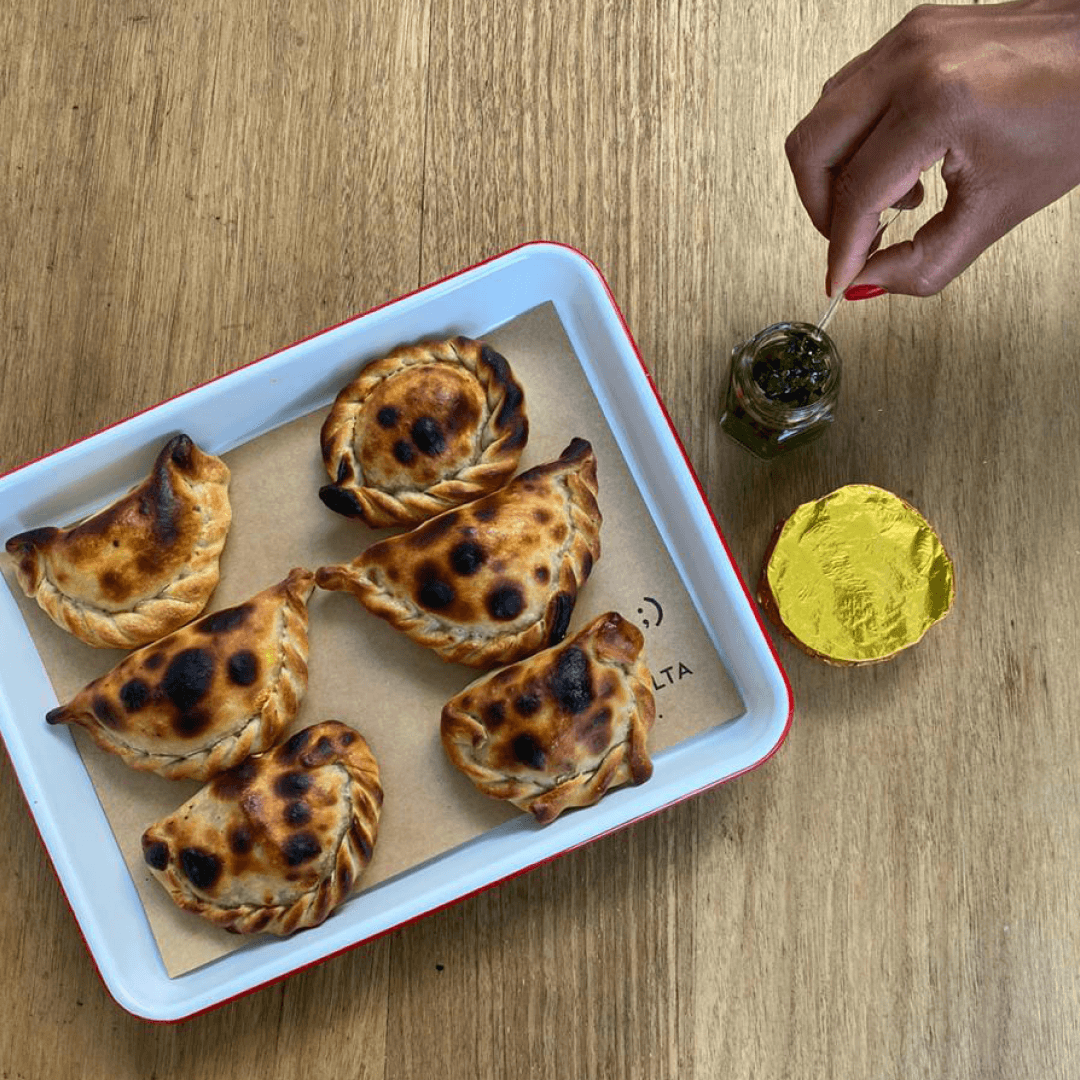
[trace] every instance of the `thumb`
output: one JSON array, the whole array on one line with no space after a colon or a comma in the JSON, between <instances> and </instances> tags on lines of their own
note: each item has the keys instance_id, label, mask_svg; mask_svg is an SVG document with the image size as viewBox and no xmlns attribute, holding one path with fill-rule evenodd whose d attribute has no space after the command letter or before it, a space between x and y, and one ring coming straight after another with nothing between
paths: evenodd
<instances>
[{"instance_id":1,"label":"thumb","mask_svg":"<svg viewBox=\"0 0 1080 1080\"><path fill-rule=\"evenodd\" d=\"M999 212L958 184L950 191L943 209L922 226L910 241L891 245L873 254L856 277L852 284L873 284L895 293L924 297L937 294L1011 227Z\"/></svg>"}]
</instances>

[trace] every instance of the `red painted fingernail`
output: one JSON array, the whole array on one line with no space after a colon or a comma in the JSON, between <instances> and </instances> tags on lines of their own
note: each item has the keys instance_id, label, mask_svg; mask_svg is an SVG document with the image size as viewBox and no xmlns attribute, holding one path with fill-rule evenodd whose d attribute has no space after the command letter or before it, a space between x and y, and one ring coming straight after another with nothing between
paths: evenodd
<instances>
[{"instance_id":1,"label":"red painted fingernail","mask_svg":"<svg viewBox=\"0 0 1080 1080\"><path fill-rule=\"evenodd\" d=\"M862 284L849 287L844 293L845 299L852 301L863 300L872 298L883 295L888 291L884 288L879 286L868 284Z\"/></svg>"}]
</instances>

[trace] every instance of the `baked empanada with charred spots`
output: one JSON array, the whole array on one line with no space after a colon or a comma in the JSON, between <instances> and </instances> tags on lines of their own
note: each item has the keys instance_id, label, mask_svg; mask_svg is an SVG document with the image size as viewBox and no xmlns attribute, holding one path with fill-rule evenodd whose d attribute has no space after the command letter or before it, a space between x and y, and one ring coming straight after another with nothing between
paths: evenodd
<instances>
[{"instance_id":1,"label":"baked empanada with charred spots","mask_svg":"<svg viewBox=\"0 0 1080 1080\"><path fill-rule=\"evenodd\" d=\"M505 358L482 342L457 337L402 347L368 365L339 394L321 430L322 456L332 483L320 489L320 497L330 509L373 526L413 525L497 489L513 475L529 435L524 395Z\"/></svg>"},{"instance_id":2,"label":"baked empanada with charred spots","mask_svg":"<svg viewBox=\"0 0 1080 1080\"><path fill-rule=\"evenodd\" d=\"M308 630L307 602L314 588L314 575L296 568L280 583L253 596L245 603L209 614L153 644L135 652L45 717L50 724L71 723L84 727L102 749L118 755L131 767L171 778L207 779L273 744L295 716L307 686Z\"/></svg>"},{"instance_id":3,"label":"baked empanada with charred spots","mask_svg":"<svg viewBox=\"0 0 1080 1080\"><path fill-rule=\"evenodd\" d=\"M650 675L643 656L642 631L613 611L598 617L569 641L474 681L442 709L441 740L450 759L484 794L508 800L543 824L553 821L564 809L595 804L612 786L643 783L653 774L646 743L656 715Z\"/></svg>"},{"instance_id":4,"label":"baked empanada with charred spots","mask_svg":"<svg viewBox=\"0 0 1080 1080\"><path fill-rule=\"evenodd\" d=\"M98 513L69 528L44 527L17 534L5 543L20 585L57 624L91 646L132 648L154 641L192 620L204 609L219 579L219 559L231 522L228 467L218 457L201 451L188 436L180 433L163 446L147 479L126 495Z\"/></svg>"},{"instance_id":5,"label":"baked empanada with charred spots","mask_svg":"<svg viewBox=\"0 0 1080 1080\"><path fill-rule=\"evenodd\" d=\"M320 568L315 574L320 588L351 592L362 604L419 643L435 650L443 659L481 668L509 662L563 640L579 592L600 554L601 515L597 503L596 460L589 442L575 438L558 459L525 471L499 491L441 515L411 531L375 543L350 564Z\"/></svg>"},{"instance_id":6,"label":"baked empanada with charred spots","mask_svg":"<svg viewBox=\"0 0 1080 1080\"><path fill-rule=\"evenodd\" d=\"M250 757L237 767L215 778L172 814L148 828L141 839L145 862L179 907L197 913L218 926L239 933L266 932L281 935L322 923L352 892L373 854L383 796L376 759L362 736L344 723L329 721L306 728L272 750Z\"/></svg>"}]
</instances>

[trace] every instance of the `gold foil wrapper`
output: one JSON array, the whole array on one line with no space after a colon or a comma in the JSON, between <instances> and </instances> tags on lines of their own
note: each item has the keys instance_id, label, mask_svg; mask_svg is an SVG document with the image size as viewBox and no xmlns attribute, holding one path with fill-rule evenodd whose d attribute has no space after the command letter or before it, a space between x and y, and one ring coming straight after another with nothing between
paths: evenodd
<instances>
[{"instance_id":1,"label":"gold foil wrapper","mask_svg":"<svg viewBox=\"0 0 1080 1080\"><path fill-rule=\"evenodd\" d=\"M883 660L919 641L930 627L949 612L955 593L953 565L936 534L920 513L896 495L872 485L847 485L820 499L800 505L780 527L767 554L758 595L766 611L806 650L834 663L862 663Z\"/></svg>"}]
</instances>

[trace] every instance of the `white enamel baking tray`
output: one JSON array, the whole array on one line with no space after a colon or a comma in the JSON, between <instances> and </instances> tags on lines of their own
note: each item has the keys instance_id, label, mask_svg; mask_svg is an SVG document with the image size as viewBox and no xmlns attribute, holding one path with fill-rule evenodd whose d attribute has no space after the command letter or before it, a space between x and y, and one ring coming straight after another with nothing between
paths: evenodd
<instances>
[{"instance_id":1,"label":"white enamel baking tray","mask_svg":"<svg viewBox=\"0 0 1080 1080\"><path fill-rule=\"evenodd\" d=\"M477 337L542 303L552 302L708 633L746 705L743 715L656 755L654 776L645 786L615 790L588 811L565 816L541 829L525 814L446 854L359 894L323 925L288 939L260 941L172 980L164 969L137 894L70 734L45 726L42 716L58 703L15 601L6 587L0 589L0 729L30 810L101 977L119 1005L137 1016L161 1022L189 1017L427 914L761 764L780 746L789 727L792 707L789 685L679 441L604 279L584 255L560 245L534 242L332 328L0 477L0 537L91 512L136 483L149 449L180 429L217 454L328 404L361 363L405 341L454 331Z\"/></svg>"}]
</instances>

